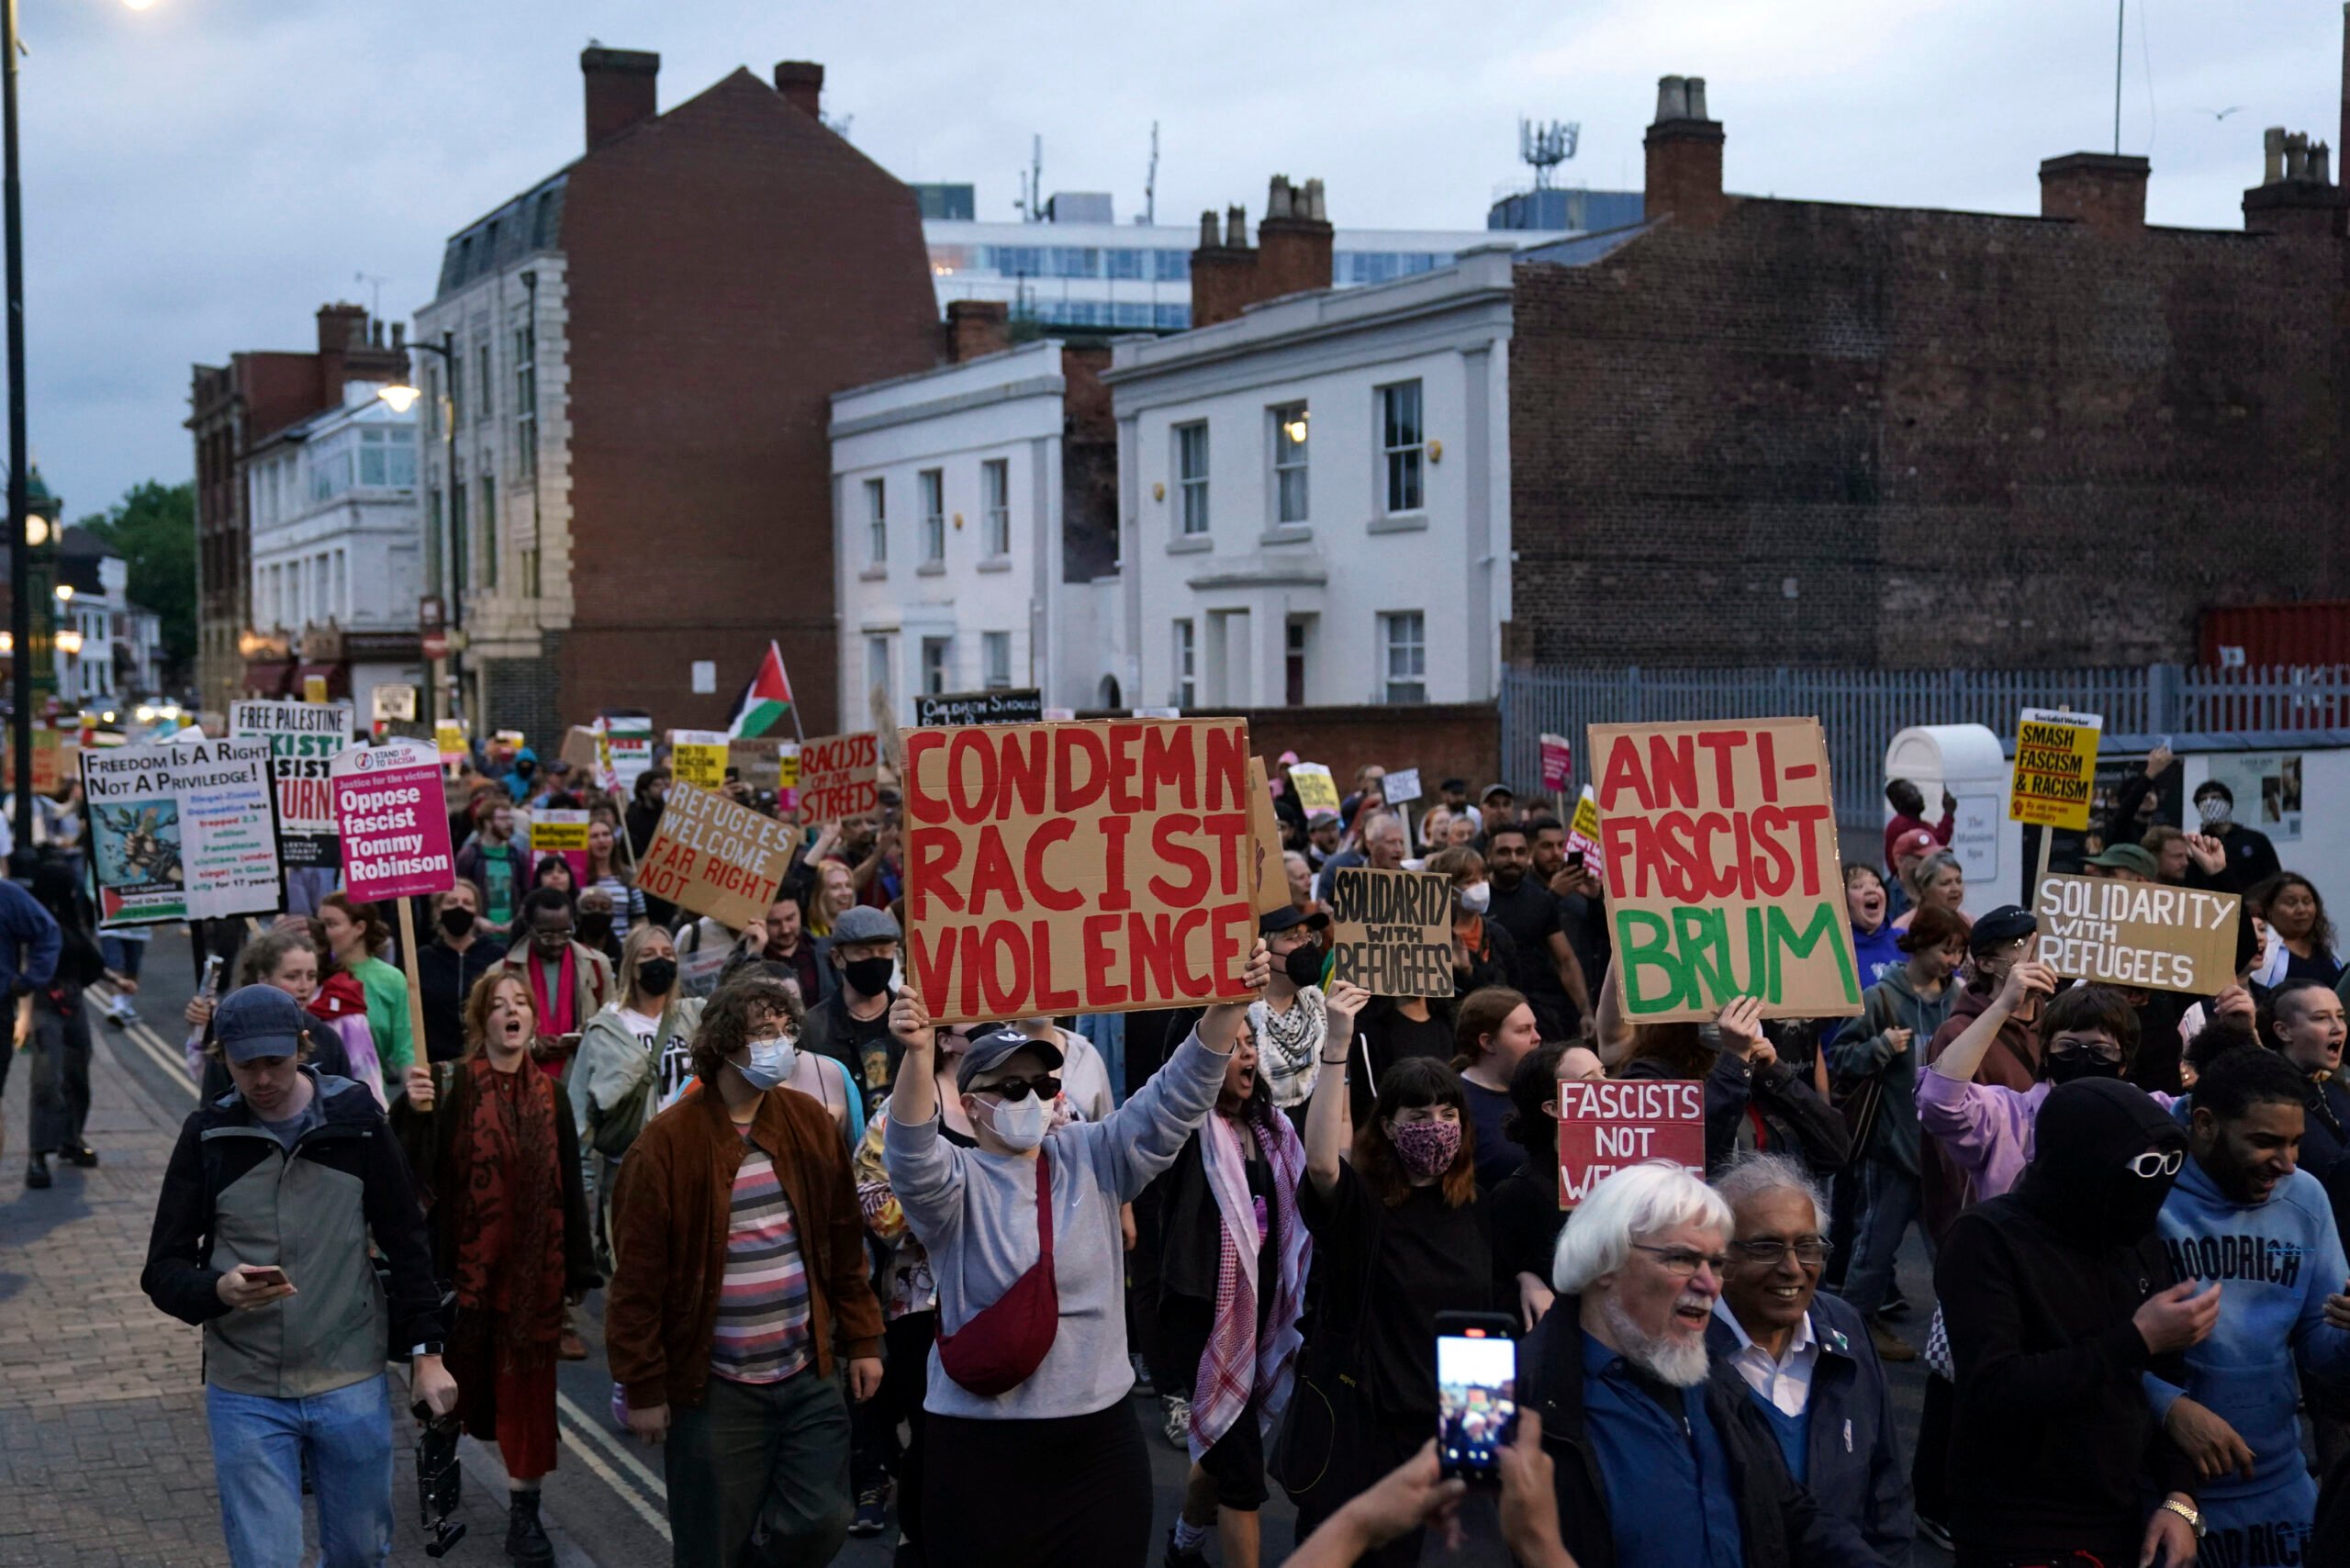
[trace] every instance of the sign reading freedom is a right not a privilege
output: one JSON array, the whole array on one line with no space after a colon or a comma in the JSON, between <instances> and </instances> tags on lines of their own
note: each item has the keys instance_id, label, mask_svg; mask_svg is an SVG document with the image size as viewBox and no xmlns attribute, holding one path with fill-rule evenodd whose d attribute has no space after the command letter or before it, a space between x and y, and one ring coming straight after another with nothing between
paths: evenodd
<instances>
[{"instance_id":1,"label":"sign reading freedom is a right not a privilege","mask_svg":"<svg viewBox=\"0 0 2350 1568\"><path fill-rule=\"evenodd\" d=\"M1813 718L1791 718L1684 724L1591 726L1585 756L1597 777L1595 795L1625 1012L1634 1022L1707 1021L1735 996L1757 997L1766 1017L1852 1016L1862 1012L1862 996L1842 892L1831 788L1823 734Z\"/></svg>"},{"instance_id":2,"label":"sign reading freedom is a right not a privilege","mask_svg":"<svg viewBox=\"0 0 2350 1568\"><path fill-rule=\"evenodd\" d=\"M1173 720L978 726L903 731L909 981L939 1022L1164 1008L1239 998L1257 920L1247 723L1238 720Z\"/></svg>"},{"instance_id":3,"label":"sign reading freedom is a right not a privilege","mask_svg":"<svg viewBox=\"0 0 2350 1568\"><path fill-rule=\"evenodd\" d=\"M360 902L428 895L449 890L454 879L448 812L437 748L427 743L395 739L379 746L353 745L338 754L330 764L330 779L348 896Z\"/></svg>"},{"instance_id":4,"label":"sign reading freedom is a right not a privilege","mask_svg":"<svg viewBox=\"0 0 2350 1568\"><path fill-rule=\"evenodd\" d=\"M1453 897L1450 876L1438 872L1341 868L1334 874L1331 902L1333 936L1331 980L1352 982L1374 995L1449 999L1455 993L1451 919Z\"/></svg>"}]
</instances>

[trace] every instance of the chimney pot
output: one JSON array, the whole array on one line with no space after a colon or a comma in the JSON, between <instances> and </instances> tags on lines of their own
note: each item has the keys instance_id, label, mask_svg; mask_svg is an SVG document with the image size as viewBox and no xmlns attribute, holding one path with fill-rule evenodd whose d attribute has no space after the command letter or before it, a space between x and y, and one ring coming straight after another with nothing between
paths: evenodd
<instances>
[{"instance_id":1,"label":"chimney pot","mask_svg":"<svg viewBox=\"0 0 2350 1568\"><path fill-rule=\"evenodd\" d=\"M2311 148L2309 164L2309 176L2313 182L2323 185L2331 185L2330 146L2322 141L2318 141Z\"/></svg>"},{"instance_id":2,"label":"chimney pot","mask_svg":"<svg viewBox=\"0 0 2350 1568\"><path fill-rule=\"evenodd\" d=\"M1685 77L1667 74L1659 80L1657 106L1654 120L1660 124L1689 118Z\"/></svg>"},{"instance_id":3,"label":"chimney pot","mask_svg":"<svg viewBox=\"0 0 2350 1568\"><path fill-rule=\"evenodd\" d=\"M2288 133L2285 140L2285 176L2288 181L2301 180L2308 177L2308 136L2302 132Z\"/></svg>"},{"instance_id":4,"label":"chimney pot","mask_svg":"<svg viewBox=\"0 0 2350 1568\"><path fill-rule=\"evenodd\" d=\"M2265 130L2263 139L2264 164L2263 185L2275 185L2283 179L2286 133L2282 127L2272 127Z\"/></svg>"},{"instance_id":5,"label":"chimney pot","mask_svg":"<svg viewBox=\"0 0 2350 1568\"><path fill-rule=\"evenodd\" d=\"M1684 88L1687 116L1691 119L1703 121L1709 118L1707 107L1705 78L1700 77L1688 77Z\"/></svg>"},{"instance_id":6,"label":"chimney pot","mask_svg":"<svg viewBox=\"0 0 2350 1568\"><path fill-rule=\"evenodd\" d=\"M1277 174L1270 178L1265 212L1266 219L1287 218L1292 215L1292 190L1286 176Z\"/></svg>"},{"instance_id":7,"label":"chimney pot","mask_svg":"<svg viewBox=\"0 0 2350 1568\"><path fill-rule=\"evenodd\" d=\"M1705 117L1704 79L1667 76L1660 79L1657 118L1644 136L1645 163L1644 210L1651 218L1671 212L1676 224L1707 228L1718 221L1729 207L1722 185L1723 127Z\"/></svg>"},{"instance_id":8,"label":"chimney pot","mask_svg":"<svg viewBox=\"0 0 2350 1568\"><path fill-rule=\"evenodd\" d=\"M1326 221L1324 182L1317 177L1307 180L1305 190L1307 211L1306 216L1315 221Z\"/></svg>"},{"instance_id":9,"label":"chimney pot","mask_svg":"<svg viewBox=\"0 0 2350 1568\"><path fill-rule=\"evenodd\" d=\"M1201 219L1200 247L1203 249L1214 249L1221 243L1221 236L1216 216L1212 208L1203 212Z\"/></svg>"},{"instance_id":10,"label":"chimney pot","mask_svg":"<svg viewBox=\"0 0 2350 1568\"><path fill-rule=\"evenodd\" d=\"M1248 249L1245 212L1245 207L1232 204L1226 209L1225 228L1225 243L1226 247L1237 250Z\"/></svg>"},{"instance_id":11,"label":"chimney pot","mask_svg":"<svg viewBox=\"0 0 2350 1568\"><path fill-rule=\"evenodd\" d=\"M404 352L406 345L406 330L404 322L392 322L390 328L390 348L395 352Z\"/></svg>"},{"instance_id":12,"label":"chimney pot","mask_svg":"<svg viewBox=\"0 0 2350 1568\"><path fill-rule=\"evenodd\" d=\"M824 68L819 62L786 61L778 63L773 71L776 89L792 105L812 118L820 118L821 97L824 78Z\"/></svg>"},{"instance_id":13,"label":"chimney pot","mask_svg":"<svg viewBox=\"0 0 2350 1568\"><path fill-rule=\"evenodd\" d=\"M660 57L656 52L619 50L592 46L581 52L580 63L585 87L587 147L591 151L641 122L657 115L657 76Z\"/></svg>"}]
</instances>

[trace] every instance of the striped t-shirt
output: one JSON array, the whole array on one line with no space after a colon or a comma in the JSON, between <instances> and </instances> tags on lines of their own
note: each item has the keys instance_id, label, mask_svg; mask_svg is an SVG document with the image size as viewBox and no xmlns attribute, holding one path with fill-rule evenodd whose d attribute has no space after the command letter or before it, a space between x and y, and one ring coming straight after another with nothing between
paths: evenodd
<instances>
[{"instance_id":1,"label":"striped t-shirt","mask_svg":"<svg viewBox=\"0 0 2350 1568\"><path fill-rule=\"evenodd\" d=\"M797 1374L811 1361L809 1292L791 1204L781 1185L770 1156L746 1139L744 1157L733 1183L726 1260L711 1350L711 1369L718 1375L742 1383L774 1383Z\"/></svg>"}]
</instances>

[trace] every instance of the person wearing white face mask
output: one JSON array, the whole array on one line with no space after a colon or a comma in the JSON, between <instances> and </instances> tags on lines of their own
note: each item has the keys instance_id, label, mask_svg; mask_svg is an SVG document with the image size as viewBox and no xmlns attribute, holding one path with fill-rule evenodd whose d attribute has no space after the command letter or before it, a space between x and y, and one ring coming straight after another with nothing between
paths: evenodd
<instances>
[{"instance_id":1,"label":"person wearing white face mask","mask_svg":"<svg viewBox=\"0 0 2350 1568\"><path fill-rule=\"evenodd\" d=\"M1060 1072L1063 1102L1067 1108L1086 1121L1102 1121L1115 1108L1107 1068L1100 1052L1085 1036L1059 1028L1049 1016L1021 1018L1014 1026L1026 1037L1056 1046L1064 1056Z\"/></svg>"},{"instance_id":2,"label":"person wearing white face mask","mask_svg":"<svg viewBox=\"0 0 2350 1568\"><path fill-rule=\"evenodd\" d=\"M921 997L907 991L891 1006L890 1029L905 1053L884 1135L885 1170L909 1227L927 1250L937 1287L939 1328L924 1404L927 1454L919 1505L929 1568L1084 1568L1141 1564L1149 1551L1151 1469L1128 1397L1134 1384L1125 1326L1125 1268L1119 1209L1170 1164L1214 1103L1247 1010L1232 1002L1212 1006L1157 1074L1104 1121L1048 1126L1063 1058L1057 1047L1006 1029L972 1041L956 1077L979 1147L967 1152L941 1137L931 1016ZM1259 941L1243 974L1251 991L1267 986L1273 961Z\"/></svg>"},{"instance_id":3,"label":"person wearing white face mask","mask_svg":"<svg viewBox=\"0 0 2350 1568\"><path fill-rule=\"evenodd\" d=\"M1510 935L1498 921L1485 918L1491 906L1491 890L1485 859L1474 848L1456 846L1429 857L1424 869L1450 877L1454 891L1454 996L1464 996L1481 989L1510 985L1516 963L1516 946Z\"/></svg>"},{"instance_id":4,"label":"person wearing white face mask","mask_svg":"<svg viewBox=\"0 0 2350 1568\"><path fill-rule=\"evenodd\" d=\"M835 1367L845 1358L849 1396L867 1401L881 1385L882 1316L869 1281L862 1217L841 1128L811 1094L782 1092L801 1057L785 1032L797 1014L795 991L772 976L750 973L727 982L710 999L693 1045L698 1086L646 1126L622 1165L611 1218L616 1267L606 1305L606 1338L611 1374L623 1385L629 1429L647 1443L663 1444L674 1558L677 1566L734 1564L755 1537L770 1561L826 1562L840 1550L851 1526L851 1419Z\"/></svg>"}]
</instances>

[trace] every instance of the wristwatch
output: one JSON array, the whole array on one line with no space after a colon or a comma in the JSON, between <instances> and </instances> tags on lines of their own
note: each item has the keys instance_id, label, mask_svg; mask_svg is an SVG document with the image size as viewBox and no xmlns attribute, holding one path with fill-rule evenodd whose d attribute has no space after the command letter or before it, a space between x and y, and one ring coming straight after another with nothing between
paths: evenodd
<instances>
[{"instance_id":1,"label":"wristwatch","mask_svg":"<svg viewBox=\"0 0 2350 1568\"><path fill-rule=\"evenodd\" d=\"M441 1356L444 1354L444 1348L442 1342L433 1341L425 1341L413 1346L409 1353L411 1361L425 1356Z\"/></svg>"},{"instance_id":2,"label":"wristwatch","mask_svg":"<svg viewBox=\"0 0 2350 1568\"><path fill-rule=\"evenodd\" d=\"M2187 1521L2199 1542L2205 1539L2206 1528L2202 1516L2196 1506L2175 1498L2165 1497L2160 1505L2161 1508L2170 1510Z\"/></svg>"}]
</instances>

